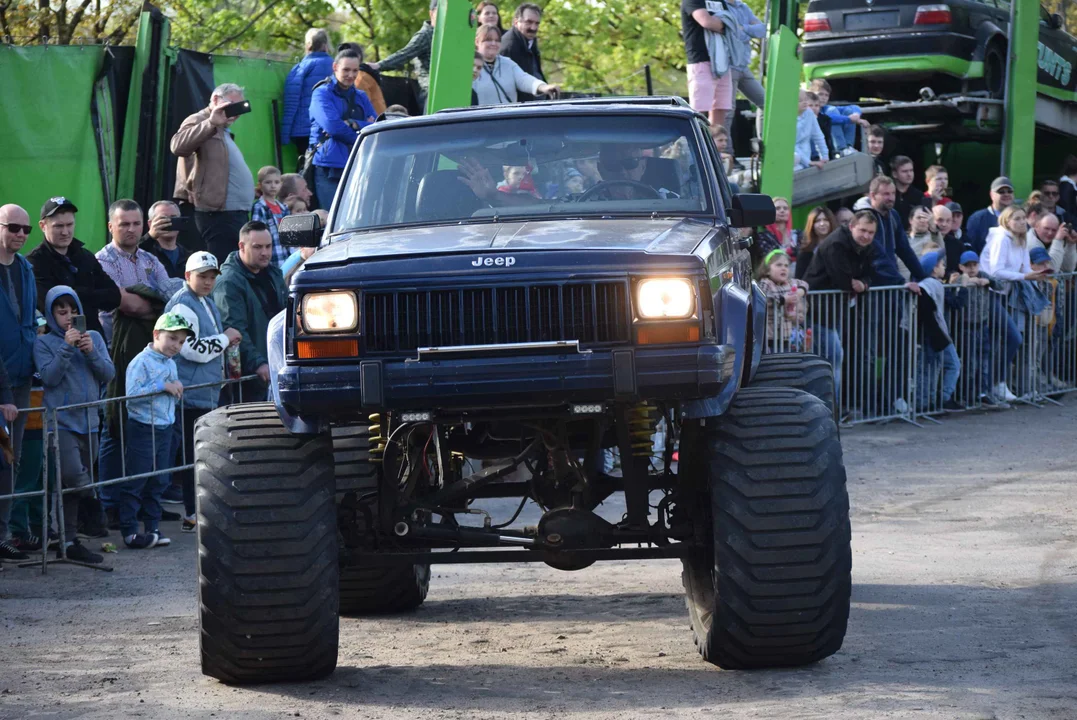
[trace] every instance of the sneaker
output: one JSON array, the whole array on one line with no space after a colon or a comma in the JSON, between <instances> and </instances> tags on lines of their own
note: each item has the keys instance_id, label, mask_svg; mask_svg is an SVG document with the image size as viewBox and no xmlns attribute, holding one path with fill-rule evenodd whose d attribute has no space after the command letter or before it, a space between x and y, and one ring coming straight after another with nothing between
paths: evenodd
<instances>
[{"instance_id":1,"label":"sneaker","mask_svg":"<svg viewBox=\"0 0 1077 720\"><path fill-rule=\"evenodd\" d=\"M173 512L165 510L162 510L161 521L177 521L181 520L182 516L180 513Z\"/></svg>"},{"instance_id":2,"label":"sneaker","mask_svg":"<svg viewBox=\"0 0 1077 720\"><path fill-rule=\"evenodd\" d=\"M197 520L196 515L193 514L183 518L181 529L182 532L189 533L195 532L197 528Z\"/></svg>"},{"instance_id":3,"label":"sneaker","mask_svg":"<svg viewBox=\"0 0 1077 720\"><path fill-rule=\"evenodd\" d=\"M160 547L167 546L171 544L170 538L165 537L158 532L159 533L155 533L158 538L156 543L154 547Z\"/></svg>"},{"instance_id":4,"label":"sneaker","mask_svg":"<svg viewBox=\"0 0 1077 720\"><path fill-rule=\"evenodd\" d=\"M1011 402L1017 400L1017 396L1012 393L1004 381L994 387L994 393L998 399L1007 402Z\"/></svg>"},{"instance_id":5,"label":"sneaker","mask_svg":"<svg viewBox=\"0 0 1077 720\"><path fill-rule=\"evenodd\" d=\"M909 408L908 404L903 398L899 398L894 401L894 405L893 405L895 413L904 415L908 412Z\"/></svg>"},{"instance_id":6,"label":"sneaker","mask_svg":"<svg viewBox=\"0 0 1077 720\"><path fill-rule=\"evenodd\" d=\"M43 546L41 539L33 534L23 536L13 536L10 544L23 553L40 552Z\"/></svg>"},{"instance_id":7,"label":"sneaker","mask_svg":"<svg viewBox=\"0 0 1077 720\"><path fill-rule=\"evenodd\" d=\"M135 534L124 537L124 541L128 548L133 549L148 549L154 547L157 543L159 537L155 534Z\"/></svg>"},{"instance_id":8,"label":"sneaker","mask_svg":"<svg viewBox=\"0 0 1077 720\"><path fill-rule=\"evenodd\" d=\"M7 541L0 541L0 560L7 561L23 561L29 559L29 555L23 552Z\"/></svg>"},{"instance_id":9,"label":"sneaker","mask_svg":"<svg viewBox=\"0 0 1077 720\"><path fill-rule=\"evenodd\" d=\"M963 405L952 399L944 401L942 408L949 412L963 411L965 408Z\"/></svg>"},{"instance_id":10,"label":"sneaker","mask_svg":"<svg viewBox=\"0 0 1077 720\"><path fill-rule=\"evenodd\" d=\"M93 552L77 541L67 547L66 551L66 555L68 559L80 562L92 564L99 564L103 562L103 556ZM57 557L60 558L60 552L57 550Z\"/></svg>"},{"instance_id":11,"label":"sneaker","mask_svg":"<svg viewBox=\"0 0 1077 720\"><path fill-rule=\"evenodd\" d=\"M182 504L183 500L183 495L182 490L179 486L173 485L166 489L161 498L161 503L168 504Z\"/></svg>"}]
</instances>

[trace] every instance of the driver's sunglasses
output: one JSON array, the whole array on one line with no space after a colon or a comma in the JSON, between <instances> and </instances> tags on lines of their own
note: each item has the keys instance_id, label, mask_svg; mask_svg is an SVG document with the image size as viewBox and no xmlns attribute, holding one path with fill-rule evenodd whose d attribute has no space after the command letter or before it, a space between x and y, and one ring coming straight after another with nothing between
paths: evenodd
<instances>
[{"instance_id":1,"label":"driver's sunglasses","mask_svg":"<svg viewBox=\"0 0 1077 720\"><path fill-rule=\"evenodd\" d=\"M620 163L623 170L634 170L638 168L642 158L640 157L625 157L620 160Z\"/></svg>"},{"instance_id":2,"label":"driver's sunglasses","mask_svg":"<svg viewBox=\"0 0 1077 720\"><path fill-rule=\"evenodd\" d=\"M11 232L16 233L22 232L24 235L29 236L33 229L31 225L15 224L17 223L0 222L0 225L8 227Z\"/></svg>"}]
</instances>

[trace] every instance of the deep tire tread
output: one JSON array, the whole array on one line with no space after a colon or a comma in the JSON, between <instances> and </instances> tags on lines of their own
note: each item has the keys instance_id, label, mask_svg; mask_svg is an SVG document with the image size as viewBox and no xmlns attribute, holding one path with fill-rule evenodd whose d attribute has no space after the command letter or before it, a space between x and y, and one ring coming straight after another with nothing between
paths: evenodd
<instances>
[{"instance_id":1,"label":"deep tire tread","mask_svg":"<svg viewBox=\"0 0 1077 720\"><path fill-rule=\"evenodd\" d=\"M198 498L200 648L203 673L231 684L313 680L328 676L336 668L339 630L337 588L339 572L332 456L329 436L294 436L285 429L271 403L252 403L219 409L198 420L195 439L195 470Z\"/></svg>"},{"instance_id":2,"label":"deep tire tread","mask_svg":"<svg viewBox=\"0 0 1077 720\"><path fill-rule=\"evenodd\" d=\"M702 452L709 485L715 549L685 560L683 578L695 641L703 658L726 669L746 669L797 666L812 663L834 654L841 647L847 627L851 592L851 554L848 494L840 444L832 414L820 399L803 391L789 388L752 387L739 391L725 416L708 422L695 453Z\"/></svg>"},{"instance_id":3,"label":"deep tire tread","mask_svg":"<svg viewBox=\"0 0 1077 720\"><path fill-rule=\"evenodd\" d=\"M832 367L828 361L817 355L806 353L776 353L763 355L751 382L751 387L782 387L800 389L822 400L837 418L837 402Z\"/></svg>"}]
</instances>

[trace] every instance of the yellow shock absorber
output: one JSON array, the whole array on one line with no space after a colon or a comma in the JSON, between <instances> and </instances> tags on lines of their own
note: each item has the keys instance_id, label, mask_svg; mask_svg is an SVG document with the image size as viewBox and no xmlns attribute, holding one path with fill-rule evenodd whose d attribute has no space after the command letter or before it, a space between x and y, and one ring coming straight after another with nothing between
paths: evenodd
<instances>
[{"instance_id":1,"label":"yellow shock absorber","mask_svg":"<svg viewBox=\"0 0 1077 720\"><path fill-rule=\"evenodd\" d=\"M637 457L649 457L652 453L652 438L656 429L656 407L650 403L641 403L628 411L629 425L629 431L633 455Z\"/></svg>"},{"instance_id":2,"label":"yellow shock absorber","mask_svg":"<svg viewBox=\"0 0 1077 720\"><path fill-rule=\"evenodd\" d=\"M382 419L380 413L375 413L368 416L370 424L368 428L369 438L369 458L371 463L380 463L382 462L386 444L386 439L382 434Z\"/></svg>"}]
</instances>

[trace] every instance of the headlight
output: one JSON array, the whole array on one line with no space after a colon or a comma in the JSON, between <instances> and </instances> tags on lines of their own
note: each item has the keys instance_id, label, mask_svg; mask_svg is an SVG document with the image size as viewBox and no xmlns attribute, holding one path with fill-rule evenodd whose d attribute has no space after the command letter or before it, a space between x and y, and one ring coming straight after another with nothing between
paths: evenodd
<instances>
[{"instance_id":1,"label":"headlight","mask_svg":"<svg viewBox=\"0 0 1077 720\"><path fill-rule=\"evenodd\" d=\"M303 297L301 313L304 329L309 332L347 332L355 330L358 324L358 309L355 295L349 292L312 293Z\"/></svg>"},{"instance_id":2,"label":"headlight","mask_svg":"<svg viewBox=\"0 0 1077 720\"><path fill-rule=\"evenodd\" d=\"M682 278L643 279L637 286L637 310L640 317L645 319L666 318L689 318L695 310L695 294L693 285L689 280Z\"/></svg>"}]
</instances>

